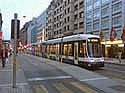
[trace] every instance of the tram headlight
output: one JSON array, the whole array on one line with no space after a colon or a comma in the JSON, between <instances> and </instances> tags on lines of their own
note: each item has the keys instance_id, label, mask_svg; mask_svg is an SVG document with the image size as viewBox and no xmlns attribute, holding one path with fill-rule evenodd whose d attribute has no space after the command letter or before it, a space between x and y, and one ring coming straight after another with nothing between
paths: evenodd
<instances>
[{"instance_id":1,"label":"tram headlight","mask_svg":"<svg viewBox=\"0 0 125 93\"><path fill-rule=\"evenodd\" d=\"M90 60L90 62L94 62L96 60Z\"/></svg>"},{"instance_id":2,"label":"tram headlight","mask_svg":"<svg viewBox=\"0 0 125 93\"><path fill-rule=\"evenodd\" d=\"M99 60L102 62L104 62L104 59Z\"/></svg>"}]
</instances>

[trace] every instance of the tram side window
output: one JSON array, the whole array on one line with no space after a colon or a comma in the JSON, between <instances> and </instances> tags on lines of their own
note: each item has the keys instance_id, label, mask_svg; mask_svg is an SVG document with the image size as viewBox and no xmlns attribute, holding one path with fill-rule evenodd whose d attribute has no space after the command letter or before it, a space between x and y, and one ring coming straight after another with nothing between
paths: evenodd
<instances>
[{"instance_id":1,"label":"tram side window","mask_svg":"<svg viewBox=\"0 0 125 93\"><path fill-rule=\"evenodd\" d=\"M86 48L86 43L80 43L79 48L79 56L81 57L85 57L87 55Z\"/></svg>"},{"instance_id":2,"label":"tram side window","mask_svg":"<svg viewBox=\"0 0 125 93\"><path fill-rule=\"evenodd\" d=\"M67 55L68 45L66 44L64 44L63 54L66 55Z\"/></svg>"},{"instance_id":3,"label":"tram side window","mask_svg":"<svg viewBox=\"0 0 125 93\"><path fill-rule=\"evenodd\" d=\"M66 55L72 56L73 53L72 48L72 44L64 44L64 47L63 54Z\"/></svg>"},{"instance_id":4,"label":"tram side window","mask_svg":"<svg viewBox=\"0 0 125 93\"><path fill-rule=\"evenodd\" d=\"M56 54L56 45L51 45L51 54Z\"/></svg>"},{"instance_id":5,"label":"tram side window","mask_svg":"<svg viewBox=\"0 0 125 93\"><path fill-rule=\"evenodd\" d=\"M72 44L68 44L68 55L71 56L72 56L73 52L72 54Z\"/></svg>"}]
</instances>

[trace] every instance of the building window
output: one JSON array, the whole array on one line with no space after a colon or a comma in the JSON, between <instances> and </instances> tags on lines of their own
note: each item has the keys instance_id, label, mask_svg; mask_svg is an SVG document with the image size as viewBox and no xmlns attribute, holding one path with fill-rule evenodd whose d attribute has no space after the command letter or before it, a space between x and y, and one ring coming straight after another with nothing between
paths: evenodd
<instances>
[{"instance_id":1,"label":"building window","mask_svg":"<svg viewBox=\"0 0 125 93\"><path fill-rule=\"evenodd\" d=\"M97 22L93 24L93 29L95 30L99 29L99 22Z\"/></svg>"},{"instance_id":2,"label":"building window","mask_svg":"<svg viewBox=\"0 0 125 93\"><path fill-rule=\"evenodd\" d=\"M86 30L87 32L91 32L92 31L92 27L91 23L90 23L86 25Z\"/></svg>"},{"instance_id":3,"label":"building window","mask_svg":"<svg viewBox=\"0 0 125 93\"><path fill-rule=\"evenodd\" d=\"M90 6L87 6L87 11L92 11L92 5L88 5Z\"/></svg>"},{"instance_id":4,"label":"building window","mask_svg":"<svg viewBox=\"0 0 125 93\"><path fill-rule=\"evenodd\" d=\"M67 9L69 14L70 11L70 7Z\"/></svg>"},{"instance_id":5,"label":"building window","mask_svg":"<svg viewBox=\"0 0 125 93\"><path fill-rule=\"evenodd\" d=\"M109 18L104 18L106 19L102 19L102 23L101 24L102 28L105 27L109 27Z\"/></svg>"},{"instance_id":6,"label":"building window","mask_svg":"<svg viewBox=\"0 0 125 93\"><path fill-rule=\"evenodd\" d=\"M95 8L93 15L94 13L94 19L96 19L100 17L100 12L98 7L96 10Z\"/></svg>"},{"instance_id":7,"label":"building window","mask_svg":"<svg viewBox=\"0 0 125 93\"><path fill-rule=\"evenodd\" d=\"M61 28L59 31L60 35L62 32Z\"/></svg>"},{"instance_id":8,"label":"building window","mask_svg":"<svg viewBox=\"0 0 125 93\"><path fill-rule=\"evenodd\" d=\"M66 14L67 13L66 10L66 8L64 13Z\"/></svg>"},{"instance_id":9,"label":"building window","mask_svg":"<svg viewBox=\"0 0 125 93\"><path fill-rule=\"evenodd\" d=\"M66 23L66 18L64 18L64 22Z\"/></svg>"},{"instance_id":10,"label":"building window","mask_svg":"<svg viewBox=\"0 0 125 93\"><path fill-rule=\"evenodd\" d=\"M74 24L74 28L75 30L78 29L78 24Z\"/></svg>"},{"instance_id":11,"label":"building window","mask_svg":"<svg viewBox=\"0 0 125 93\"><path fill-rule=\"evenodd\" d=\"M57 9L57 13L59 13L59 9Z\"/></svg>"},{"instance_id":12,"label":"building window","mask_svg":"<svg viewBox=\"0 0 125 93\"><path fill-rule=\"evenodd\" d=\"M86 0L86 4L87 6L91 6L92 4L92 0Z\"/></svg>"},{"instance_id":13,"label":"building window","mask_svg":"<svg viewBox=\"0 0 125 93\"><path fill-rule=\"evenodd\" d=\"M60 20L63 16L62 13L61 15L60 13Z\"/></svg>"},{"instance_id":14,"label":"building window","mask_svg":"<svg viewBox=\"0 0 125 93\"><path fill-rule=\"evenodd\" d=\"M79 24L79 28L83 28L84 26L83 22L80 22Z\"/></svg>"},{"instance_id":15,"label":"building window","mask_svg":"<svg viewBox=\"0 0 125 93\"><path fill-rule=\"evenodd\" d=\"M67 28L68 32L70 30L70 26L68 24Z\"/></svg>"},{"instance_id":16,"label":"building window","mask_svg":"<svg viewBox=\"0 0 125 93\"><path fill-rule=\"evenodd\" d=\"M64 32L66 32L66 25L64 28Z\"/></svg>"},{"instance_id":17,"label":"building window","mask_svg":"<svg viewBox=\"0 0 125 93\"><path fill-rule=\"evenodd\" d=\"M117 38L120 39L122 34L121 30L117 31Z\"/></svg>"},{"instance_id":18,"label":"building window","mask_svg":"<svg viewBox=\"0 0 125 93\"><path fill-rule=\"evenodd\" d=\"M121 24L121 16L116 16L118 17L114 17L112 20L112 24L114 25L119 24Z\"/></svg>"},{"instance_id":19,"label":"building window","mask_svg":"<svg viewBox=\"0 0 125 93\"><path fill-rule=\"evenodd\" d=\"M68 23L70 20L70 16L68 16L67 19Z\"/></svg>"},{"instance_id":20,"label":"building window","mask_svg":"<svg viewBox=\"0 0 125 93\"><path fill-rule=\"evenodd\" d=\"M54 22L56 22L56 18L54 18Z\"/></svg>"},{"instance_id":21,"label":"building window","mask_svg":"<svg viewBox=\"0 0 125 93\"><path fill-rule=\"evenodd\" d=\"M94 0L94 8L96 8L100 6L100 0Z\"/></svg>"},{"instance_id":22,"label":"building window","mask_svg":"<svg viewBox=\"0 0 125 93\"><path fill-rule=\"evenodd\" d=\"M54 11L54 15L56 15L56 11Z\"/></svg>"},{"instance_id":23,"label":"building window","mask_svg":"<svg viewBox=\"0 0 125 93\"><path fill-rule=\"evenodd\" d=\"M68 0L68 4L70 4L70 0Z\"/></svg>"},{"instance_id":24,"label":"building window","mask_svg":"<svg viewBox=\"0 0 125 93\"><path fill-rule=\"evenodd\" d=\"M79 17L82 18L83 18L84 14L83 16L83 11L79 13Z\"/></svg>"},{"instance_id":25,"label":"building window","mask_svg":"<svg viewBox=\"0 0 125 93\"><path fill-rule=\"evenodd\" d=\"M102 9L101 13L102 11L102 16L103 16L109 13L109 7L107 7L103 9Z\"/></svg>"},{"instance_id":26,"label":"building window","mask_svg":"<svg viewBox=\"0 0 125 93\"><path fill-rule=\"evenodd\" d=\"M92 11L88 12L87 12L86 16L86 20L89 21L92 19Z\"/></svg>"},{"instance_id":27,"label":"building window","mask_svg":"<svg viewBox=\"0 0 125 93\"><path fill-rule=\"evenodd\" d=\"M79 8L83 8L84 6L84 2L83 1L79 3Z\"/></svg>"},{"instance_id":28,"label":"building window","mask_svg":"<svg viewBox=\"0 0 125 93\"><path fill-rule=\"evenodd\" d=\"M112 10L113 12L121 9L122 7L122 3L120 2L118 3L117 3L112 6Z\"/></svg>"},{"instance_id":29,"label":"building window","mask_svg":"<svg viewBox=\"0 0 125 93\"><path fill-rule=\"evenodd\" d=\"M60 21L60 26L62 26L62 21Z\"/></svg>"},{"instance_id":30,"label":"building window","mask_svg":"<svg viewBox=\"0 0 125 93\"><path fill-rule=\"evenodd\" d=\"M74 9L76 10L74 11L78 10L78 5L75 5Z\"/></svg>"},{"instance_id":31,"label":"building window","mask_svg":"<svg viewBox=\"0 0 125 93\"><path fill-rule=\"evenodd\" d=\"M59 20L59 16L57 16L57 22Z\"/></svg>"},{"instance_id":32,"label":"building window","mask_svg":"<svg viewBox=\"0 0 125 93\"><path fill-rule=\"evenodd\" d=\"M102 0L102 4L106 4L111 0Z\"/></svg>"},{"instance_id":33,"label":"building window","mask_svg":"<svg viewBox=\"0 0 125 93\"><path fill-rule=\"evenodd\" d=\"M62 9L64 8L60 7L60 11L64 10Z\"/></svg>"},{"instance_id":34,"label":"building window","mask_svg":"<svg viewBox=\"0 0 125 93\"><path fill-rule=\"evenodd\" d=\"M64 3L65 7L67 4L67 2L65 0Z\"/></svg>"},{"instance_id":35,"label":"building window","mask_svg":"<svg viewBox=\"0 0 125 93\"><path fill-rule=\"evenodd\" d=\"M78 19L78 14L75 14L74 17L75 20Z\"/></svg>"}]
</instances>

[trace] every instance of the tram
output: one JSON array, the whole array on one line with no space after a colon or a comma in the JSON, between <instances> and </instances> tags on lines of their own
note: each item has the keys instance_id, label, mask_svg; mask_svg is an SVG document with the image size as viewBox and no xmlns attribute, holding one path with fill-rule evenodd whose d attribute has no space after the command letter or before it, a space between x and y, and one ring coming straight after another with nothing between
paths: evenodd
<instances>
[{"instance_id":1,"label":"tram","mask_svg":"<svg viewBox=\"0 0 125 93\"><path fill-rule=\"evenodd\" d=\"M104 67L104 58L102 52L102 47L100 43L100 39L99 36L95 35L87 34L78 34L76 35L68 36L60 38L49 40L45 42L40 43L36 43L31 45L33 50L34 50L34 55L40 56L56 60L66 62L64 63L68 63L78 65L83 65L81 66L89 68L98 67Z\"/></svg>"}]
</instances>

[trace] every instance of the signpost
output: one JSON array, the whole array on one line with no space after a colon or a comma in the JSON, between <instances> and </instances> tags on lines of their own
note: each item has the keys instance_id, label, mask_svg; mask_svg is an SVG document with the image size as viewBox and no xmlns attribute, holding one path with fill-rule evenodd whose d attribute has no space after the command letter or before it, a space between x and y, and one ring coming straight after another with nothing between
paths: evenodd
<instances>
[{"instance_id":1,"label":"signpost","mask_svg":"<svg viewBox=\"0 0 125 93\"><path fill-rule=\"evenodd\" d=\"M11 43L13 47L13 88L16 88L16 72L17 58L17 45L18 47L17 43L19 36L19 31L20 27L19 29L20 25L20 21L17 19L18 15L16 12L14 15L14 19L11 20L11 42L13 43Z\"/></svg>"}]
</instances>

